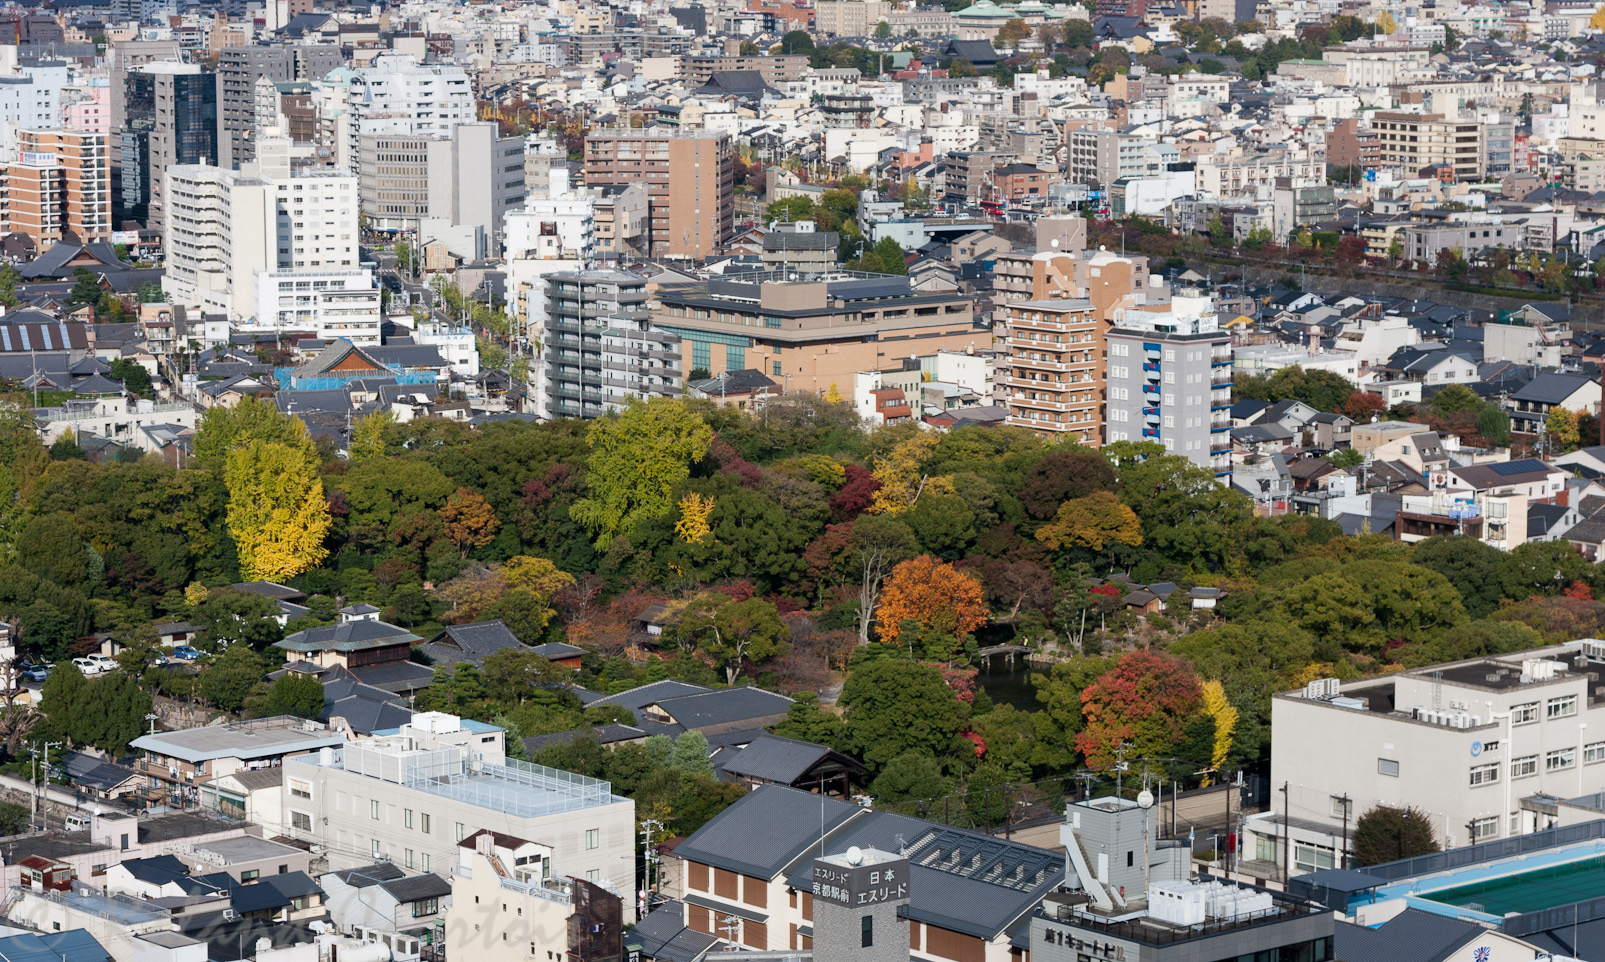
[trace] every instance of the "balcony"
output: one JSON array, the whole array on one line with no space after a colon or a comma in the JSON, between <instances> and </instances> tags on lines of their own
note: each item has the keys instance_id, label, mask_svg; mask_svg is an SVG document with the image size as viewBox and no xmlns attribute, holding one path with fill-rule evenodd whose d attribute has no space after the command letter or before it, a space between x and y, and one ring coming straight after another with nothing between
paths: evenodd
<instances>
[{"instance_id":1,"label":"balcony","mask_svg":"<svg viewBox=\"0 0 1605 962\"><path fill-rule=\"evenodd\" d=\"M1213 371L1212 370L1211 383L1212 388L1225 387L1229 387L1233 385L1234 381L1234 373L1232 369L1228 367Z\"/></svg>"},{"instance_id":2,"label":"balcony","mask_svg":"<svg viewBox=\"0 0 1605 962\"><path fill-rule=\"evenodd\" d=\"M1160 430L1156 427L1145 427L1142 431L1142 436L1146 438L1158 439L1160 436Z\"/></svg>"},{"instance_id":3,"label":"balcony","mask_svg":"<svg viewBox=\"0 0 1605 962\"><path fill-rule=\"evenodd\" d=\"M1157 398L1161 393L1161 388L1156 384L1144 384L1142 388L1143 393L1147 395L1151 395Z\"/></svg>"}]
</instances>

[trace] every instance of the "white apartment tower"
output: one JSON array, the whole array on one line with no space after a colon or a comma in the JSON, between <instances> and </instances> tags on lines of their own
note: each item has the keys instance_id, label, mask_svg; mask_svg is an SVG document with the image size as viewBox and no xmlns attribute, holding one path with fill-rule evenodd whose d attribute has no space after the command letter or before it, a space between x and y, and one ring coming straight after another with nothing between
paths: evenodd
<instances>
[{"instance_id":1,"label":"white apartment tower","mask_svg":"<svg viewBox=\"0 0 1605 962\"><path fill-rule=\"evenodd\" d=\"M349 337L360 343L378 342L378 294L370 273L361 268L358 250L358 194L356 177L331 170L290 170L290 141L267 137L257 143L258 159L236 172L206 165L174 165L165 172L168 199L164 219L167 254L164 290L177 303L238 318L253 317L263 325L317 330L320 336ZM327 293L323 302L312 295Z\"/></svg>"}]
</instances>

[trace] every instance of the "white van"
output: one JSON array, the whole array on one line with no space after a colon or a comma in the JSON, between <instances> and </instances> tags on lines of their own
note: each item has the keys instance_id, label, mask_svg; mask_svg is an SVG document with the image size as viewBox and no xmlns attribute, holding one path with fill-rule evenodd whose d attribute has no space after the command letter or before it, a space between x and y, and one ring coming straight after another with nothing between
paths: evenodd
<instances>
[{"instance_id":1,"label":"white van","mask_svg":"<svg viewBox=\"0 0 1605 962\"><path fill-rule=\"evenodd\" d=\"M91 825L91 817L86 814L75 814L68 814L65 819L65 830L69 832L82 831L87 831Z\"/></svg>"}]
</instances>

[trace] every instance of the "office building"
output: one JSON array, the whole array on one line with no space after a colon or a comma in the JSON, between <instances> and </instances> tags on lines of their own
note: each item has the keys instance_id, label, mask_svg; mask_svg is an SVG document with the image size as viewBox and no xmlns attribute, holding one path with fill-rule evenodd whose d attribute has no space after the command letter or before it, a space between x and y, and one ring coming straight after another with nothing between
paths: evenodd
<instances>
[{"instance_id":1,"label":"office building","mask_svg":"<svg viewBox=\"0 0 1605 962\"><path fill-rule=\"evenodd\" d=\"M1123 440L1157 442L1168 452L1184 456L1229 484L1231 465L1230 414L1233 358L1231 334L1220 329L1209 296L1176 296L1161 310L1128 309L1117 312L1107 336L1107 388L1105 426L1106 443Z\"/></svg>"},{"instance_id":2,"label":"office building","mask_svg":"<svg viewBox=\"0 0 1605 962\"><path fill-rule=\"evenodd\" d=\"M195 64L160 62L135 67L126 75L125 120L116 145L120 160L117 223L130 219L149 226L162 224L162 173L173 164L217 164L217 79Z\"/></svg>"},{"instance_id":3,"label":"office building","mask_svg":"<svg viewBox=\"0 0 1605 962\"><path fill-rule=\"evenodd\" d=\"M1397 168L1403 178L1415 177L1428 168L1452 170L1452 181L1475 182L1483 176L1484 163L1482 125L1474 120L1449 119L1442 114L1423 114L1383 111L1373 114L1371 125L1378 138L1378 164Z\"/></svg>"},{"instance_id":4,"label":"office building","mask_svg":"<svg viewBox=\"0 0 1605 962\"><path fill-rule=\"evenodd\" d=\"M522 137L499 137L496 124L489 122L464 122L442 131L361 133L357 138L357 172L360 184L362 211L372 227L383 230L419 230L424 220L438 220L453 227L475 227L486 241L501 231L504 216L523 202L525 191Z\"/></svg>"},{"instance_id":5,"label":"office building","mask_svg":"<svg viewBox=\"0 0 1605 962\"><path fill-rule=\"evenodd\" d=\"M880 21L889 21L893 11L899 8L886 0L820 0L816 6L816 28L822 36L871 37Z\"/></svg>"},{"instance_id":6,"label":"office building","mask_svg":"<svg viewBox=\"0 0 1605 962\"><path fill-rule=\"evenodd\" d=\"M753 71L759 74L765 84L778 87L782 84L801 79L809 68L809 57L802 55L770 55L754 54L745 56L719 56L697 55L682 57L682 79L693 89L705 86L714 74L738 71Z\"/></svg>"},{"instance_id":7,"label":"office building","mask_svg":"<svg viewBox=\"0 0 1605 962\"><path fill-rule=\"evenodd\" d=\"M619 270L558 271L546 275L545 362L541 368L540 409L545 416L596 417L623 404L625 397L678 396L681 388L679 338L654 328L646 307L646 277Z\"/></svg>"},{"instance_id":8,"label":"office building","mask_svg":"<svg viewBox=\"0 0 1605 962\"><path fill-rule=\"evenodd\" d=\"M588 187L645 185L649 196L647 246L650 257L702 260L722 252L734 233L733 155L730 136L725 132L684 131L661 128L638 129L597 129L587 135L585 143L585 182Z\"/></svg>"},{"instance_id":9,"label":"office building","mask_svg":"<svg viewBox=\"0 0 1605 962\"><path fill-rule=\"evenodd\" d=\"M908 277L836 270L828 273L756 272L660 288L653 321L659 329L682 338L682 364L710 375L751 368L782 382L785 392L829 393L832 389L852 403L857 372L901 369L903 359L948 350L959 352L992 348L992 333L973 324L973 300L959 293L930 293L912 290Z\"/></svg>"},{"instance_id":10,"label":"office building","mask_svg":"<svg viewBox=\"0 0 1605 962\"><path fill-rule=\"evenodd\" d=\"M1547 648L1431 666L1348 683L1325 679L1272 698L1272 783L1279 788L1285 783L1292 813L1291 853L1282 848L1288 834L1280 807L1247 820L1248 854L1277 868L1286 860L1292 875L1333 866L1355 819L1378 805L1414 807L1428 815L1435 838L1446 847L1525 834L1553 825L1556 801L1605 791L1605 709L1599 701L1597 676L1605 660L1605 644L1587 639Z\"/></svg>"},{"instance_id":11,"label":"office building","mask_svg":"<svg viewBox=\"0 0 1605 962\"><path fill-rule=\"evenodd\" d=\"M573 876L624 894L635 892L634 802L613 794L607 782L505 758L502 729L440 713L415 713L408 724L313 754L286 759L283 784L289 838L323 846L333 867L350 867L384 859L425 872L449 872L458 864L459 844L486 828L519 839L540 839L549 850L552 876ZM634 920L634 899L624 906L625 920Z\"/></svg>"},{"instance_id":12,"label":"office building","mask_svg":"<svg viewBox=\"0 0 1605 962\"><path fill-rule=\"evenodd\" d=\"M358 263L357 178L329 169L291 170L289 140L271 137L258 142L261 158L237 172L206 165L174 165L166 171L168 200L164 216L166 269L162 285L173 302L239 318L255 316L264 303L258 286L272 286L280 296L297 298L295 275L306 274L314 287L350 308L363 284L373 289L372 275ZM312 317L329 319L332 331L338 328L332 305L313 311Z\"/></svg>"},{"instance_id":13,"label":"office building","mask_svg":"<svg viewBox=\"0 0 1605 962\"><path fill-rule=\"evenodd\" d=\"M343 55L337 46L278 46L229 47L220 52L216 71L218 124L217 147L220 166L232 169L255 158L257 81L264 77L275 82L318 80L344 63Z\"/></svg>"},{"instance_id":14,"label":"office building","mask_svg":"<svg viewBox=\"0 0 1605 962\"><path fill-rule=\"evenodd\" d=\"M0 233L23 233L31 237L41 250L70 233L84 242L109 240L111 229L111 188L107 134L51 129L16 131L18 150L17 158L0 166Z\"/></svg>"}]
</instances>

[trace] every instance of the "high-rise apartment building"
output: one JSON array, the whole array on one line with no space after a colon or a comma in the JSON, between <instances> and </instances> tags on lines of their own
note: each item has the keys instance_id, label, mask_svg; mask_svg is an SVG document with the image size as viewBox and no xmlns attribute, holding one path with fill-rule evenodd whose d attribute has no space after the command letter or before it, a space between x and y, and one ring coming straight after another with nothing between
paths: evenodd
<instances>
[{"instance_id":1,"label":"high-rise apartment building","mask_svg":"<svg viewBox=\"0 0 1605 962\"><path fill-rule=\"evenodd\" d=\"M18 159L0 165L0 233L25 233L42 248L59 241L67 231L85 242L108 240L111 232L111 201L109 156L106 134L63 130L18 130Z\"/></svg>"},{"instance_id":2,"label":"high-rise apartment building","mask_svg":"<svg viewBox=\"0 0 1605 962\"><path fill-rule=\"evenodd\" d=\"M1219 329L1209 296L1177 296L1161 310L1121 309L1114 318L1114 328L1107 333L1107 392L1105 432L1107 443L1124 440L1159 443L1170 453L1184 456L1228 483L1232 471L1230 434L1233 351L1231 335Z\"/></svg>"},{"instance_id":3,"label":"high-rise apartment building","mask_svg":"<svg viewBox=\"0 0 1605 962\"><path fill-rule=\"evenodd\" d=\"M218 153L220 166L232 169L254 158L255 150L252 142L256 133L257 105L256 83L259 78L266 77L276 82L320 79L345 62L339 47L329 45L313 46L255 46L226 48L220 52L217 69Z\"/></svg>"},{"instance_id":4,"label":"high-rise apartment building","mask_svg":"<svg viewBox=\"0 0 1605 962\"><path fill-rule=\"evenodd\" d=\"M1052 295L1003 305L1004 319L1009 331L1010 368L1004 380L1009 411L1008 423L1058 437L1068 437L1090 447L1101 447L1105 382L1105 339L1111 324L1102 319L1092 302L1084 298Z\"/></svg>"},{"instance_id":5,"label":"high-rise apartment building","mask_svg":"<svg viewBox=\"0 0 1605 962\"><path fill-rule=\"evenodd\" d=\"M113 138L113 146L118 144L118 133L126 127L126 77L132 69L143 64L161 61L177 61L181 55L178 40L125 40L112 42L108 45L106 56L109 72L109 130ZM113 149L111 159L113 184L120 184L120 151Z\"/></svg>"},{"instance_id":6,"label":"high-rise apartment building","mask_svg":"<svg viewBox=\"0 0 1605 962\"><path fill-rule=\"evenodd\" d=\"M327 78L324 102L330 112L340 111L329 139L344 138L344 160L352 173L358 172L360 136L367 134L417 134L449 131L457 125L476 121L477 108L470 80L462 67L455 64L423 64L413 57L402 54L378 57L372 66L354 70L342 70Z\"/></svg>"},{"instance_id":7,"label":"high-rise apartment building","mask_svg":"<svg viewBox=\"0 0 1605 962\"><path fill-rule=\"evenodd\" d=\"M121 160L116 208L118 223L128 218L150 226L162 223L162 172L173 164L215 164L217 160L217 86L215 77L202 71L199 65L167 61L142 65L131 70L126 77L125 106L126 123L121 129L117 151Z\"/></svg>"},{"instance_id":8,"label":"high-rise apartment building","mask_svg":"<svg viewBox=\"0 0 1605 962\"><path fill-rule=\"evenodd\" d=\"M615 269L559 272L545 275L547 298L544 344L546 357L540 372L542 387L540 398L541 414L551 417L597 417L621 405L626 397L678 396L681 389L679 337L656 330L646 309L646 277Z\"/></svg>"},{"instance_id":9,"label":"high-rise apartment building","mask_svg":"<svg viewBox=\"0 0 1605 962\"><path fill-rule=\"evenodd\" d=\"M734 218L733 151L728 133L647 128L643 129L599 129L588 133L585 144L585 182L588 187L645 184L649 198L648 255L655 258L705 259L720 254L733 235Z\"/></svg>"},{"instance_id":10,"label":"high-rise apartment building","mask_svg":"<svg viewBox=\"0 0 1605 962\"><path fill-rule=\"evenodd\" d=\"M291 170L289 140L268 137L257 143L259 158L237 172L206 165L174 165L166 170L167 196L164 225L166 269L162 285L174 302L239 318L255 317L260 324L311 328L322 336L354 336L352 340L377 339L378 303L372 275L361 267L358 252L358 207L356 177L327 169ZM365 320L352 315L357 306L368 312ZM370 308L362 292L373 295Z\"/></svg>"}]
</instances>

